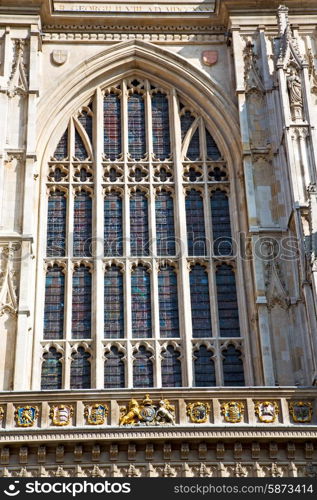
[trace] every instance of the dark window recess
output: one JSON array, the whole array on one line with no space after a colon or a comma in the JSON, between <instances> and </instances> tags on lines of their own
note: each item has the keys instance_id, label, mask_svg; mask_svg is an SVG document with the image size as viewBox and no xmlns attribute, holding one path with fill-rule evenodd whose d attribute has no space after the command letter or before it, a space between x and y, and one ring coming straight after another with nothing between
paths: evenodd
<instances>
[{"instance_id":1,"label":"dark window recess","mask_svg":"<svg viewBox=\"0 0 317 500\"><path fill-rule=\"evenodd\" d=\"M182 385L181 368L181 364L179 359L180 353L175 350L172 346L167 346L166 350L162 355L163 358L161 363L162 383L162 387L181 387Z\"/></svg>"},{"instance_id":2,"label":"dark window recess","mask_svg":"<svg viewBox=\"0 0 317 500\"><path fill-rule=\"evenodd\" d=\"M48 352L44 353L43 358L41 377L41 390L57 390L62 388L62 364L59 359L63 356L52 347L51 347Z\"/></svg>"},{"instance_id":3,"label":"dark window recess","mask_svg":"<svg viewBox=\"0 0 317 500\"><path fill-rule=\"evenodd\" d=\"M194 361L194 387L210 387L216 385L216 379L214 362L211 358L213 354L204 346L200 346L199 350L196 350L194 353L195 360Z\"/></svg>"},{"instance_id":4,"label":"dark window recess","mask_svg":"<svg viewBox=\"0 0 317 500\"><path fill-rule=\"evenodd\" d=\"M76 129L75 134L75 158L79 160L83 160L87 159L88 155L86 148L82 139L80 135Z\"/></svg>"},{"instance_id":5,"label":"dark window recess","mask_svg":"<svg viewBox=\"0 0 317 500\"><path fill-rule=\"evenodd\" d=\"M104 285L104 334L105 338L124 338L124 314L123 291L123 276L119 267L113 265L105 270Z\"/></svg>"},{"instance_id":6,"label":"dark window recess","mask_svg":"<svg viewBox=\"0 0 317 500\"><path fill-rule=\"evenodd\" d=\"M104 252L105 256L122 256L123 248L122 218L122 199L119 193L112 191L106 194L104 200Z\"/></svg>"},{"instance_id":7,"label":"dark window recess","mask_svg":"<svg viewBox=\"0 0 317 500\"><path fill-rule=\"evenodd\" d=\"M137 266L133 271L131 275L131 289L132 311L132 334L134 338L148 338L152 337L151 301L151 292L150 275L144 266Z\"/></svg>"},{"instance_id":8,"label":"dark window recess","mask_svg":"<svg viewBox=\"0 0 317 500\"><path fill-rule=\"evenodd\" d=\"M208 279L208 274L203 266L198 264L193 266L190 273L190 291L191 301L192 323L192 334L193 338L198 338L211 337L212 335L211 313L210 306L209 288Z\"/></svg>"},{"instance_id":9,"label":"dark window recess","mask_svg":"<svg viewBox=\"0 0 317 500\"><path fill-rule=\"evenodd\" d=\"M219 150L214 140L206 128L206 137L207 153L207 157L212 160L215 161L220 159L221 157L220 151Z\"/></svg>"},{"instance_id":10,"label":"dark window recess","mask_svg":"<svg viewBox=\"0 0 317 500\"><path fill-rule=\"evenodd\" d=\"M53 156L58 160L63 160L67 158L68 156L68 129L66 129L66 130L62 136L57 146Z\"/></svg>"},{"instance_id":11,"label":"dark window recess","mask_svg":"<svg viewBox=\"0 0 317 500\"><path fill-rule=\"evenodd\" d=\"M206 245L205 230L204 215L203 200L201 194L192 188L187 194L185 202L186 212L187 233L188 247L188 256L199 256L206 255Z\"/></svg>"},{"instance_id":12,"label":"dark window recess","mask_svg":"<svg viewBox=\"0 0 317 500\"><path fill-rule=\"evenodd\" d=\"M90 269L82 265L79 267L75 268L73 275L72 311L72 339L85 339L91 338L91 274Z\"/></svg>"},{"instance_id":13,"label":"dark window recess","mask_svg":"<svg viewBox=\"0 0 317 500\"><path fill-rule=\"evenodd\" d=\"M190 160L194 161L199 160L200 156L200 148L199 133L199 129L197 128L190 142L186 155L186 157Z\"/></svg>"},{"instance_id":14,"label":"dark window recess","mask_svg":"<svg viewBox=\"0 0 317 500\"><path fill-rule=\"evenodd\" d=\"M117 347L112 346L110 350L105 357L104 386L106 389L115 388L125 388L125 377L124 362L122 361L123 353L119 352Z\"/></svg>"},{"instance_id":15,"label":"dark window recess","mask_svg":"<svg viewBox=\"0 0 317 500\"><path fill-rule=\"evenodd\" d=\"M151 355L152 356L151 352L147 351L144 346L140 346L139 350L134 354L133 371L133 387L136 388L149 387L153 387L153 365L150 359Z\"/></svg>"},{"instance_id":16,"label":"dark window recess","mask_svg":"<svg viewBox=\"0 0 317 500\"><path fill-rule=\"evenodd\" d=\"M156 228L157 250L157 256L175 256L175 244L174 221L173 198L170 192L161 191L157 195L155 202Z\"/></svg>"},{"instance_id":17,"label":"dark window recess","mask_svg":"<svg viewBox=\"0 0 317 500\"><path fill-rule=\"evenodd\" d=\"M161 268L158 274L159 309L160 319L160 338L166 338L179 337L179 326L178 305L177 282L177 275L174 268L169 266L164 268Z\"/></svg>"},{"instance_id":18,"label":"dark window recess","mask_svg":"<svg viewBox=\"0 0 317 500\"><path fill-rule=\"evenodd\" d=\"M81 115L78 118L79 121L85 130L91 142L92 142L92 116L90 115L85 111L83 111Z\"/></svg>"},{"instance_id":19,"label":"dark window recess","mask_svg":"<svg viewBox=\"0 0 317 500\"><path fill-rule=\"evenodd\" d=\"M224 386L245 386L244 374L243 363L241 359L241 352L235 348L233 344L229 344L226 350L222 351L223 361L223 366Z\"/></svg>"},{"instance_id":20,"label":"dark window recess","mask_svg":"<svg viewBox=\"0 0 317 500\"><path fill-rule=\"evenodd\" d=\"M182 142L185 137L186 134L193 123L195 119L193 115L188 111L186 111L181 117L180 122L181 120L181 134Z\"/></svg>"},{"instance_id":21,"label":"dark window recess","mask_svg":"<svg viewBox=\"0 0 317 500\"><path fill-rule=\"evenodd\" d=\"M89 257L92 253L92 200L88 192L82 191L75 196L74 205L74 235L73 250L74 256Z\"/></svg>"},{"instance_id":22,"label":"dark window recess","mask_svg":"<svg viewBox=\"0 0 317 500\"><path fill-rule=\"evenodd\" d=\"M232 255L232 241L230 221L229 202L226 193L220 190L217 190L212 193L211 200L211 210L213 234L213 242L214 254L218 256Z\"/></svg>"},{"instance_id":23,"label":"dark window recess","mask_svg":"<svg viewBox=\"0 0 317 500\"><path fill-rule=\"evenodd\" d=\"M128 102L128 146L129 152L132 158L136 160L139 160L143 158L146 152L145 120L144 101L142 95L138 94L134 94L129 97Z\"/></svg>"},{"instance_id":24,"label":"dark window recess","mask_svg":"<svg viewBox=\"0 0 317 500\"><path fill-rule=\"evenodd\" d=\"M48 199L47 231L47 256L52 257L65 256L66 236L66 200L64 192L56 190L55 192L51 192Z\"/></svg>"},{"instance_id":25,"label":"dark window recess","mask_svg":"<svg viewBox=\"0 0 317 500\"><path fill-rule=\"evenodd\" d=\"M224 264L217 267L216 276L217 297L218 303L218 309L220 333L221 337L239 337L240 335L239 316L236 289L235 274L231 266Z\"/></svg>"},{"instance_id":26,"label":"dark window recess","mask_svg":"<svg viewBox=\"0 0 317 500\"><path fill-rule=\"evenodd\" d=\"M106 157L113 161L119 157L121 153L121 102L117 94L111 93L104 97L104 152Z\"/></svg>"},{"instance_id":27,"label":"dark window recess","mask_svg":"<svg viewBox=\"0 0 317 500\"><path fill-rule=\"evenodd\" d=\"M89 361L90 353L86 352L83 347L79 347L76 352L72 353L72 358L70 374L70 389L89 389L91 386L91 366Z\"/></svg>"},{"instance_id":28,"label":"dark window recess","mask_svg":"<svg viewBox=\"0 0 317 500\"><path fill-rule=\"evenodd\" d=\"M64 321L64 297L65 277L62 268L56 265L48 269L46 276L45 287L44 325L44 339L63 339Z\"/></svg>"},{"instance_id":29,"label":"dark window recess","mask_svg":"<svg viewBox=\"0 0 317 500\"><path fill-rule=\"evenodd\" d=\"M170 142L169 119L169 112L168 99L163 93L157 93L152 96L152 131L153 147L153 151L157 158L163 160L167 158L170 154Z\"/></svg>"},{"instance_id":30,"label":"dark window recess","mask_svg":"<svg viewBox=\"0 0 317 500\"><path fill-rule=\"evenodd\" d=\"M149 238L148 215L148 201L145 194L139 190L131 194L130 203L130 233L131 255L136 256L149 255Z\"/></svg>"}]
</instances>

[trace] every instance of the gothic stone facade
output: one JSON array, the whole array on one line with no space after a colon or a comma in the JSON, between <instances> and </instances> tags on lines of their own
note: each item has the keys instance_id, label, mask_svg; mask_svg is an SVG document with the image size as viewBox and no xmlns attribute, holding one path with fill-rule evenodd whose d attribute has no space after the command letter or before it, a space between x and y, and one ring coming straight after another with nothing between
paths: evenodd
<instances>
[{"instance_id":1,"label":"gothic stone facade","mask_svg":"<svg viewBox=\"0 0 317 500\"><path fill-rule=\"evenodd\" d=\"M317 476L317 379L316 262L317 199L316 174L317 150L317 9L315 1L235 0L186 0L173 3L122 1L25 0L18 2L6 0L0 5L0 230L1 264L0 313L1 364L0 379L0 470L2 476ZM127 241L144 230L151 239L169 220L185 250L166 259L129 252L129 243L118 253L72 253L73 235L89 226L97 248L105 234L104 197L109 194L123 220L121 229ZM115 302L115 316L122 312L123 333L104 335L104 325L107 314L103 275L111 269L110 295L124 289L124 300ZM205 253L190 246L189 228L201 236L203 223L206 239L230 230L236 246L222 255L212 247ZM161 320L170 314L164 292L174 299L172 336ZM57 252L47 253L46 246L50 225L52 239L60 243ZM209 204L216 192L222 202L208 218ZM80 335L82 325L90 304L89 334ZM157 199L161 202L161 225L155 225ZM152 323L143 323L148 298ZM229 317L220 305L228 293ZM115 223L107 221L110 238ZM47 214L56 207L61 212Z\"/></svg>"}]
</instances>

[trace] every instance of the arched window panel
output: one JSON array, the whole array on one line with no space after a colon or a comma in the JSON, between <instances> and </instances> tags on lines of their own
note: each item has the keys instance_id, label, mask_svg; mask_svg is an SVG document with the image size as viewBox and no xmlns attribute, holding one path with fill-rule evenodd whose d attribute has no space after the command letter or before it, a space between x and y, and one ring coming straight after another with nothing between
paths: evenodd
<instances>
[{"instance_id":1,"label":"arched window panel","mask_svg":"<svg viewBox=\"0 0 317 500\"><path fill-rule=\"evenodd\" d=\"M146 151L146 143L145 110L145 105L144 100L142 95L137 93L129 96L128 101L128 148L130 155L133 159L138 160L142 159L145 155Z\"/></svg>"},{"instance_id":2,"label":"arched window panel","mask_svg":"<svg viewBox=\"0 0 317 500\"><path fill-rule=\"evenodd\" d=\"M221 154L218 148L216 143L211 135L207 129L205 129L206 131L206 138L207 156L209 160L215 161L219 160L221 158Z\"/></svg>"},{"instance_id":3,"label":"arched window panel","mask_svg":"<svg viewBox=\"0 0 317 500\"><path fill-rule=\"evenodd\" d=\"M149 236L148 213L148 200L146 194L138 189L135 193L131 193L130 202L130 235L131 255L136 256L149 255Z\"/></svg>"},{"instance_id":4,"label":"arched window panel","mask_svg":"<svg viewBox=\"0 0 317 500\"><path fill-rule=\"evenodd\" d=\"M192 325L192 334L193 338L197 338L212 337L212 331L210 303L209 289L208 274L205 268L199 264L193 266L190 272L190 291L191 303Z\"/></svg>"},{"instance_id":5,"label":"arched window panel","mask_svg":"<svg viewBox=\"0 0 317 500\"><path fill-rule=\"evenodd\" d=\"M153 152L158 159L163 160L167 158L170 154L170 139L169 116L169 107L168 100L167 96L159 92L152 95L152 132L153 148Z\"/></svg>"},{"instance_id":6,"label":"arched window panel","mask_svg":"<svg viewBox=\"0 0 317 500\"><path fill-rule=\"evenodd\" d=\"M106 389L117 388L125 388L125 372L124 363L122 359L124 355L120 352L116 346L112 346L109 352L105 356L104 382L104 386Z\"/></svg>"},{"instance_id":7,"label":"arched window panel","mask_svg":"<svg viewBox=\"0 0 317 500\"><path fill-rule=\"evenodd\" d=\"M68 156L68 129L66 129L66 130L62 136L57 146L53 156L55 159L60 161L66 159Z\"/></svg>"},{"instance_id":8,"label":"arched window panel","mask_svg":"<svg viewBox=\"0 0 317 500\"><path fill-rule=\"evenodd\" d=\"M185 201L187 230L188 252L188 256L202 256L206 255L206 246L205 229L204 214L203 199L199 191L192 189L187 193Z\"/></svg>"},{"instance_id":9,"label":"arched window panel","mask_svg":"<svg viewBox=\"0 0 317 500\"><path fill-rule=\"evenodd\" d=\"M193 135L189 144L188 149L186 155L187 158L192 161L195 161L200 159L200 147L199 132L199 128L197 128Z\"/></svg>"},{"instance_id":10,"label":"arched window panel","mask_svg":"<svg viewBox=\"0 0 317 500\"><path fill-rule=\"evenodd\" d=\"M48 199L47 230L47 256L52 257L63 256L65 255L66 239L66 193L59 190L50 192Z\"/></svg>"},{"instance_id":11,"label":"arched window panel","mask_svg":"<svg viewBox=\"0 0 317 500\"><path fill-rule=\"evenodd\" d=\"M56 265L47 269L45 284L45 295L44 318L44 339L63 339L64 323L64 307L65 285L65 277L62 268Z\"/></svg>"},{"instance_id":12,"label":"arched window panel","mask_svg":"<svg viewBox=\"0 0 317 500\"><path fill-rule=\"evenodd\" d=\"M211 387L216 385L216 380L215 367L214 362L212 358L212 352L208 350L206 346L201 345L198 350L194 351L194 387Z\"/></svg>"},{"instance_id":13,"label":"arched window panel","mask_svg":"<svg viewBox=\"0 0 317 500\"><path fill-rule=\"evenodd\" d=\"M72 358L70 374L70 389L89 389L91 386L91 365L89 359L91 356L89 352L86 352L84 348L80 346L76 352L72 353Z\"/></svg>"},{"instance_id":14,"label":"arched window panel","mask_svg":"<svg viewBox=\"0 0 317 500\"><path fill-rule=\"evenodd\" d=\"M239 317L236 287L235 273L232 267L226 264L218 265L216 272L216 279L217 295L220 336L225 337L239 337L240 335Z\"/></svg>"},{"instance_id":15,"label":"arched window panel","mask_svg":"<svg viewBox=\"0 0 317 500\"><path fill-rule=\"evenodd\" d=\"M86 132L91 142L92 142L92 115L90 105L89 105L88 109L83 109L80 114L79 113L78 119L81 124Z\"/></svg>"},{"instance_id":16,"label":"arched window panel","mask_svg":"<svg viewBox=\"0 0 317 500\"><path fill-rule=\"evenodd\" d=\"M92 220L92 200L90 194L84 190L76 193L74 201L74 231L73 250L74 256L91 256Z\"/></svg>"},{"instance_id":17,"label":"arched window panel","mask_svg":"<svg viewBox=\"0 0 317 500\"><path fill-rule=\"evenodd\" d=\"M225 191L217 190L211 194L211 213L212 219L213 241L214 254L218 256L232 255L232 241L230 220L229 201Z\"/></svg>"},{"instance_id":18,"label":"arched window panel","mask_svg":"<svg viewBox=\"0 0 317 500\"><path fill-rule=\"evenodd\" d=\"M162 387L181 387L182 385L181 363L179 359L181 354L173 348L170 344L162 354L161 368L162 378Z\"/></svg>"},{"instance_id":19,"label":"arched window panel","mask_svg":"<svg viewBox=\"0 0 317 500\"><path fill-rule=\"evenodd\" d=\"M223 368L224 386L244 386L245 384L243 364L241 357L241 352L234 347L236 346L229 344L226 350L222 351L223 361Z\"/></svg>"},{"instance_id":20,"label":"arched window panel","mask_svg":"<svg viewBox=\"0 0 317 500\"><path fill-rule=\"evenodd\" d=\"M113 265L106 269L104 285L104 334L105 338L124 338L124 313L123 290L123 276L119 267Z\"/></svg>"},{"instance_id":21,"label":"arched window panel","mask_svg":"<svg viewBox=\"0 0 317 500\"><path fill-rule=\"evenodd\" d=\"M155 202L156 228L157 252L157 256L175 256L175 242L174 219L174 204L172 194L166 191L162 191L157 194Z\"/></svg>"},{"instance_id":22,"label":"arched window panel","mask_svg":"<svg viewBox=\"0 0 317 500\"><path fill-rule=\"evenodd\" d=\"M83 141L78 131L76 129L75 131L75 158L79 160L84 160L88 158L88 156L89 156Z\"/></svg>"},{"instance_id":23,"label":"arched window panel","mask_svg":"<svg viewBox=\"0 0 317 500\"><path fill-rule=\"evenodd\" d=\"M41 390L57 390L62 388L62 364L60 360L62 354L58 352L54 347L51 347L48 352L44 353L43 358L42 368L41 375Z\"/></svg>"},{"instance_id":24,"label":"arched window panel","mask_svg":"<svg viewBox=\"0 0 317 500\"><path fill-rule=\"evenodd\" d=\"M178 304L177 281L177 275L175 269L170 266L160 268L158 275L159 312L160 324L160 338L166 338L179 337L179 325Z\"/></svg>"},{"instance_id":25,"label":"arched window panel","mask_svg":"<svg viewBox=\"0 0 317 500\"><path fill-rule=\"evenodd\" d=\"M131 275L131 288L132 310L132 334L134 338L148 338L152 337L152 327L151 304L151 290L150 275L146 267L139 265L133 271Z\"/></svg>"},{"instance_id":26,"label":"arched window panel","mask_svg":"<svg viewBox=\"0 0 317 500\"><path fill-rule=\"evenodd\" d=\"M138 350L134 355L133 368L133 388L153 387L153 365L151 359L150 359L152 355L144 346L140 346Z\"/></svg>"},{"instance_id":27,"label":"arched window panel","mask_svg":"<svg viewBox=\"0 0 317 500\"><path fill-rule=\"evenodd\" d=\"M188 131L195 120L195 118L191 113L190 111L184 111L186 112L182 114L180 119L181 125L181 134L182 142L185 137Z\"/></svg>"},{"instance_id":28,"label":"arched window panel","mask_svg":"<svg viewBox=\"0 0 317 500\"><path fill-rule=\"evenodd\" d=\"M115 256L122 256L123 252L123 243L122 220L122 199L119 193L115 191L112 191L105 194L104 203L104 253L106 257Z\"/></svg>"},{"instance_id":29,"label":"arched window panel","mask_svg":"<svg viewBox=\"0 0 317 500\"><path fill-rule=\"evenodd\" d=\"M104 153L106 157L112 161L116 159L121 155L122 151L121 126L121 101L117 93L110 93L104 96Z\"/></svg>"},{"instance_id":30,"label":"arched window panel","mask_svg":"<svg viewBox=\"0 0 317 500\"><path fill-rule=\"evenodd\" d=\"M82 265L75 268L73 274L72 304L72 338L77 339L86 339L91 337L91 274L90 269Z\"/></svg>"}]
</instances>

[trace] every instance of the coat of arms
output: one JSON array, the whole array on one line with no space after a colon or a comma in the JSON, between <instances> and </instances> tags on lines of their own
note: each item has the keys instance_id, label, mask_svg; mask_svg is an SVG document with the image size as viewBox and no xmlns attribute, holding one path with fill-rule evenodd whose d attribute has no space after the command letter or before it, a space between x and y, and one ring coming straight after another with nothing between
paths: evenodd
<instances>
[{"instance_id":1,"label":"coat of arms","mask_svg":"<svg viewBox=\"0 0 317 500\"><path fill-rule=\"evenodd\" d=\"M205 402L195 402L193 403L189 403L187 406L187 414L189 417L191 422L196 423L203 423L207 422L208 416L210 412L210 404Z\"/></svg>"},{"instance_id":2,"label":"coat of arms","mask_svg":"<svg viewBox=\"0 0 317 500\"><path fill-rule=\"evenodd\" d=\"M264 402L256 402L255 405L255 412L259 418L260 422L269 423L273 423L276 419L279 412L279 410L277 402L266 401Z\"/></svg>"},{"instance_id":3,"label":"coat of arms","mask_svg":"<svg viewBox=\"0 0 317 500\"><path fill-rule=\"evenodd\" d=\"M299 401L295 402L290 402L289 405L289 409L290 415L291 415L294 422L299 423L311 422L313 412L312 403L308 401L305 402Z\"/></svg>"},{"instance_id":4,"label":"coat of arms","mask_svg":"<svg viewBox=\"0 0 317 500\"><path fill-rule=\"evenodd\" d=\"M175 407L171 405L167 399L163 399L159 401L158 405L154 405L148 394L140 405L136 399L132 399L129 403L127 407L120 407L121 416L119 422L120 425L150 425L171 424L175 424Z\"/></svg>"},{"instance_id":5,"label":"coat of arms","mask_svg":"<svg viewBox=\"0 0 317 500\"><path fill-rule=\"evenodd\" d=\"M107 405L95 403L97 404L87 405L86 404L84 414L86 418L88 424L93 425L101 425L105 423L105 418L107 417L108 413L108 409Z\"/></svg>"},{"instance_id":6,"label":"coat of arms","mask_svg":"<svg viewBox=\"0 0 317 500\"><path fill-rule=\"evenodd\" d=\"M1 422L4 416L4 411L3 407L0 407L0 420Z\"/></svg>"},{"instance_id":7,"label":"coat of arms","mask_svg":"<svg viewBox=\"0 0 317 500\"><path fill-rule=\"evenodd\" d=\"M238 423L242 421L244 412L244 406L243 402L229 401L230 402L226 402L222 403L221 408L221 412L226 422L234 423Z\"/></svg>"},{"instance_id":8,"label":"coat of arms","mask_svg":"<svg viewBox=\"0 0 317 500\"><path fill-rule=\"evenodd\" d=\"M67 60L68 56L68 52L69 51L65 50L56 49L52 51L51 56L52 60L55 64L59 66L64 64Z\"/></svg>"},{"instance_id":9,"label":"coat of arms","mask_svg":"<svg viewBox=\"0 0 317 500\"><path fill-rule=\"evenodd\" d=\"M15 411L15 418L17 426L22 427L29 427L33 426L39 414L39 411L37 406L22 406L24 407L19 406Z\"/></svg>"},{"instance_id":10,"label":"coat of arms","mask_svg":"<svg viewBox=\"0 0 317 500\"><path fill-rule=\"evenodd\" d=\"M53 425L60 426L65 426L70 424L72 416L73 416L73 407L70 405L58 404L60 405L51 405L50 413L50 417L52 420Z\"/></svg>"}]
</instances>

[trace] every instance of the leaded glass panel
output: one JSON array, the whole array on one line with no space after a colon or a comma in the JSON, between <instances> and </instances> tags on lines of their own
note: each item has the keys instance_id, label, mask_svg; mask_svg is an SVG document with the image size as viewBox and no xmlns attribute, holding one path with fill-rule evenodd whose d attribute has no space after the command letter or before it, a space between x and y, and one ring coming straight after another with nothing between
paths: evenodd
<instances>
[{"instance_id":1,"label":"leaded glass panel","mask_svg":"<svg viewBox=\"0 0 317 500\"><path fill-rule=\"evenodd\" d=\"M158 193L155 203L156 227L157 253L158 256L175 256L175 244L174 221L173 198L170 192L162 191Z\"/></svg>"},{"instance_id":2,"label":"leaded glass panel","mask_svg":"<svg viewBox=\"0 0 317 500\"><path fill-rule=\"evenodd\" d=\"M120 352L119 352L117 347L112 346L109 352L105 356L104 386L106 389L115 388L124 388L125 384L124 363L122 359L124 355Z\"/></svg>"},{"instance_id":3,"label":"leaded glass panel","mask_svg":"<svg viewBox=\"0 0 317 500\"><path fill-rule=\"evenodd\" d=\"M62 268L56 265L47 269L45 284L45 295L44 318L44 339L63 339L64 323L64 292L65 294L64 286L65 277Z\"/></svg>"},{"instance_id":4,"label":"leaded glass panel","mask_svg":"<svg viewBox=\"0 0 317 500\"><path fill-rule=\"evenodd\" d=\"M56 257L65 255L66 239L66 201L65 192L57 190L50 193L48 200L47 230L47 256L52 256Z\"/></svg>"},{"instance_id":5,"label":"leaded glass panel","mask_svg":"<svg viewBox=\"0 0 317 500\"><path fill-rule=\"evenodd\" d=\"M229 204L227 194L220 190L215 190L211 196L211 212L212 218L213 240L214 254L218 256L221 255L232 255L232 242L230 220Z\"/></svg>"},{"instance_id":6,"label":"leaded glass panel","mask_svg":"<svg viewBox=\"0 0 317 500\"><path fill-rule=\"evenodd\" d=\"M160 337L164 338L179 337L179 325L178 304L177 281L177 275L175 269L169 266L160 268L158 275L159 306L160 320Z\"/></svg>"},{"instance_id":7,"label":"leaded glass panel","mask_svg":"<svg viewBox=\"0 0 317 500\"><path fill-rule=\"evenodd\" d=\"M149 254L149 237L148 214L148 200L146 194L138 189L135 193L131 193L130 204L130 231L131 253L132 256L140 256Z\"/></svg>"},{"instance_id":8,"label":"leaded glass panel","mask_svg":"<svg viewBox=\"0 0 317 500\"><path fill-rule=\"evenodd\" d=\"M181 364L179 359L180 353L173 348L170 344L163 353L162 356L161 368L162 372L162 387L182 387Z\"/></svg>"},{"instance_id":9,"label":"leaded glass panel","mask_svg":"<svg viewBox=\"0 0 317 500\"><path fill-rule=\"evenodd\" d=\"M146 150L145 118L144 100L142 95L138 94L134 94L129 97L128 102L128 142L129 152L132 159L139 160L145 156Z\"/></svg>"},{"instance_id":10,"label":"leaded glass panel","mask_svg":"<svg viewBox=\"0 0 317 500\"><path fill-rule=\"evenodd\" d=\"M72 357L70 379L70 389L89 389L91 386L91 367L89 359L91 357L90 353L85 351L84 347L78 347L76 352L72 353Z\"/></svg>"},{"instance_id":11,"label":"leaded glass panel","mask_svg":"<svg viewBox=\"0 0 317 500\"><path fill-rule=\"evenodd\" d=\"M104 287L104 334L105 338L124 338L124 314L123 291L123 276L119 267L114 265L106 269Z\"/></svg>"},{"instance_id":12,"label":"leaded glass panel","mask_svg":"<svg viewBox=\"0 0 317 500\"><path fill-rule=\"evenodd\" d=\"M41 390L57 390L62 388L62 365L60 359L62 356L55 348L51 347L48 352L44 353L43 358L41 377Z\"/></svg>"},{"instance_id":13,"label":"leaded glass panel","mask_svg":"<svg viewBox=\"0 0 317 500\"><path fill-rule=\"evenodd\" d=\"M76 194L74 202L74 237L73 248L74 256L90 256L92 251L91 244L92 246L92 200L89 193L85 191L81 191Z\"/></svg>"},{"instance_id":14,"label":"leaded glass panel","mask_svg":"<svg viewBox=\"0 0 317 500\"><path fill-rule=\"evenodd\" d=\"M152 355L144 346L140 346L139 350L134 354L133 371L133 387L136 388L149 387L153 387L153 365L150 359Z\"/></svg>"},{"instance_id":15,"label":"leaded glass panel","mask_svg":"<svg viewBox=\"0 0 317 500\"><path fill-rule=\"evenodd\" d=\"M210 387L216 385L216 381L215 368L214 361L211 359L213 355L211 351L207 350L206 346L202 345L199 349L194 352L194 371L195 387Z\"/></svg>"},{"instance_id":16,"label":"leaded glass panel","mask_svg":"<svg viewBox=\"0 0 317 500\"><path fill-rule=\"evenodd\" d=\"M192 334L193 338L208 337L212 336L211 314L210 307L209 284L207 270L201 265L198 264L193 266L190 272L190 288L191 304L192 326Z\"/></svg>"},{"instance_id":17,"label":"leaded glass panel","mask_svg":"<svg viewBox=\"0 0 317 500\"><path fill-rule=\"evenodd\" d=\"M168 98L163 94L159 92L152 95L152 129L153 151L157 158L163 160L167 158L170 154L170 140Z\"/></svg>"},{"instance_id":18,"label":"leaded glass panel","mask_svg":"<svg viewBox=\"0 0 317 500\"><path fill-rule=\"evenodd\" d=\"M231 266L224 264L217 267L216 276L217 295L220 335L223 337L239 337L240 335L239 316L236 290L235 275L234 271Z\"/></svg>"},{"instance_id":19,"label":"leaded glass panel","mask_svg":"<svg viewBox=\"0 0 317 500\"><path fill-rule=\"evenodd\" d=\"M121 256L123 251L122 215L122 199L119 193L115 191L110 192L105 194L104 205L104 248L105 256L109 257L112 256Z\"/></svg>"},{"instance_id":20,"label":"leaded glass panel","mask_svg":"<svg viewBox=\"0 0 317 500\"><path fill-rule=\"evenodd\" d=\"M85 339L91 337L91 274L90 269L82 265L74 269L73 278L72 303L72 338L77 339Z\"/></svg>"},{"instance_id":21,"label":"leaded glass panel","mask_svg":"<svg viewBox=\"0 0 317 500\"><path fill-rule=\"evenodd\" d=\"M151 290L150 275L147 268L140 265L134 269L131 275L131 288L132 310L132 335L136 338L150 338L152 334L151 299Z\"/></svg>"},{"instance_id":22,"label":"leaded glass panel","mask_svg":"<svg viewBox=\"0 0 317 500\"><path fill-rule=\"evenodd\" d=\"M191 189L187 194L185 203L186 209L187 238L188 244L188 256L201 256L206 254L206 244L204 220L204 216L203 199L201 194L198 190Z\"/></svg>"},{"instance_id":23,"label":"leaded glass panel","mask_svg":"<svg viewBox=\"0 0 317 500\"><path fill-rule=\"evenodd\" d=\"M223 361L223 366L224 386L245 386L243 363L241 357L241 352L236 349L233 344L229 344L226 350L223 351L222 354L224 358Z\"/></svg>"},{"instance_id":24,"label":"leaded glass panel","mask_svg":"<svg viewBox=\"0 0 317 500\"><path fill-rule=\"evenodd\" d=\"M115 93L110 93L104 97L104 153L106 157L113 161L119 157L121 153L121 102L119 96Z\"/></svg>"}]
</instances>

